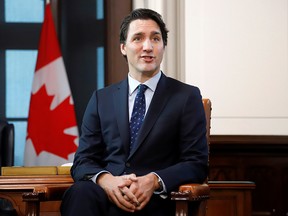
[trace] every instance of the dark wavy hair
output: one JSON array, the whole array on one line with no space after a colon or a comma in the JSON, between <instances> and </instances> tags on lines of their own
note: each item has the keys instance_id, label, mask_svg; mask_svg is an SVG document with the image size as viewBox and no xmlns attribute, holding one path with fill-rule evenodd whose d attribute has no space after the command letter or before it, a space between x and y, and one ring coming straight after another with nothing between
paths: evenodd
<instances>
[{"instance_id":1,"label":"dark wavy hair","mask_svg":"<svg viewBox=\"0 0 288 216\"><path fill-rule=\"evenodd\" d=\"M168 30L166 27L166 25L163 20L161 15L158 13L152 10L143 8L139 8L141 9L136 9L134 10L128 15L124 18L120 27L120 44L125 44L127 39L127 35L130 23L135 20L141 19L142 20L148 20L150 19L154 21L158 24L159 27L161 32L164 45L165 47L167 44L168 34Z\"/></svg>"}]
</instances>

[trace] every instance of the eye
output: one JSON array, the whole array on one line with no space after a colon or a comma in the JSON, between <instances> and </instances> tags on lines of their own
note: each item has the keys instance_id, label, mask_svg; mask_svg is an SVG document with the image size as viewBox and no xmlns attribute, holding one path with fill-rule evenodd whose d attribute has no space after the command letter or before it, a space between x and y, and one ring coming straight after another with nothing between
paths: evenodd
<instances>
[{"instance_id":1,"label":"eye","mask_svg":"<svg viewBox=\"0 0 288 216\"><path fill-rule=\"evenodd\" d=\"M162 41L161 40L161 38L159 37L155 37L152 39L156 42Z\"/></svg>"},{"instance_id":2,"label":"eye","mask_svg":"<svg viewBox=\"0 0 288 216\"><path fill-rule=\"evenodd\" d=\"M137 41L141 41L141 37L135 37L134 36L133 41L139 42Z\"/></svg>"}]
</instances>

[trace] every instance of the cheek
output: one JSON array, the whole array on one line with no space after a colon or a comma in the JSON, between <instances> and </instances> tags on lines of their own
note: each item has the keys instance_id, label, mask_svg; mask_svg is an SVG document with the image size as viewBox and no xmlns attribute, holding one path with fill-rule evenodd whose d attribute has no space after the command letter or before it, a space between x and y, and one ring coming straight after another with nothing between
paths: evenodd
<instances>
[{"instance_id":1,"label":"cheek","mask_svg":"<svg viewBox=\"0 0 288 216\"><path fill-rule=\"evenodd\" d=\"M158 51L158 59L161 60L162 60L164 54L164 50L162 49Z\"/></svg>"},{"instance_id":2,"label":"cheek","mask_svg":"<svg viewBox=\"0 0 288 216\"><path fill-rule=\"evenodd\" d=\"M140 51L140 49L136 47L129 47L129 49L126 49L127 56L128 55L133 56L138 54Z\"/></svg>"}]
</instances>

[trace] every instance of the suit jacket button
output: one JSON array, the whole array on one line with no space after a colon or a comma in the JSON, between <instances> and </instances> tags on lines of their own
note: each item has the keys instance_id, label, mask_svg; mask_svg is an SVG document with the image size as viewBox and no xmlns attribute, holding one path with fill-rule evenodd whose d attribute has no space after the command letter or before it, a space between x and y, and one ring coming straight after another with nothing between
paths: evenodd
<instances>
[{"instance_id":1,"label":"suit jacket button","mask_svg":"<svg viewBox=\"0 0 288 216\"><path fill-rule=\"evenodd\" d=\"M126 163L126 167L130 167L131 166L130 163Z\"/></svg>"}]
</instances>

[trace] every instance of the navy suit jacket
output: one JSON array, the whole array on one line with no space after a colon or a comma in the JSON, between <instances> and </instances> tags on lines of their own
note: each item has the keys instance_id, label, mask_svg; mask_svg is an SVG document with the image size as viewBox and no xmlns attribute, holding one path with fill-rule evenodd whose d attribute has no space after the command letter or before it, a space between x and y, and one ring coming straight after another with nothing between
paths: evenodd
<instances>
[{"instance_id":1,"label":"navy suit jacket","mask_svg":"<svg viewBox=\"0 0 288 216\"><path fill-rule=\"evenodd\" d=\"M167 192L174 190L181 184L191 182L197 182L202 183L207 176L207 171L208 149L206 137L206 121L200 92L198 88L180 82L174 79L169 78L162 74L136 141L136 147L129 153L129 145L128 79L100 90L94 92L88 104L83 118L82 127L82 132L72 168L71 173L75 181L86 179L102 171L107 171L114 175L118 175L134 173L138 176L147 174L151 172L155 172L161 177L165 184Z\"/></svg>"}]
</instances>

